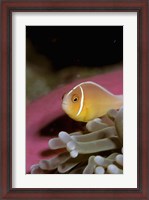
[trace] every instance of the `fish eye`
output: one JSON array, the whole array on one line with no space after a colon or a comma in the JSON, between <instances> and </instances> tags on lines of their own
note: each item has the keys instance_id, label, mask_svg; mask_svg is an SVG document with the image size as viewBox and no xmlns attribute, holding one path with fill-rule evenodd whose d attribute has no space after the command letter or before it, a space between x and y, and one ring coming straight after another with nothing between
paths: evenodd
<instances>
[{"instance_id":1,"label":"fish eye","mask_svg":"<svg viewBox=\"0 0 149 200\"><path fill-rule=\"evenodd\" d=\"M73 95L72 98L72 102L76 103L79 99L77 95Z\"/></svg>"}]
</instances>

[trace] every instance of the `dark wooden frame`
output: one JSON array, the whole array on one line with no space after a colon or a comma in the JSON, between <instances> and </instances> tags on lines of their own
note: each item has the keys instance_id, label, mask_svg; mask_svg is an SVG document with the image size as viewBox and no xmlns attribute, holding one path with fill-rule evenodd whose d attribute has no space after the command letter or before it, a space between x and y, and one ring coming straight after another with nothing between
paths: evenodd
<instances>
[{"instance_id":1,"label":"dark wooden frame","mask_svg":"<svg viewBox=\"0 0 149 200\"><path fill-rule=\"evenodd\" d=\"M0 139L0 181L0 199L46 199L44 198L53 199L126 199L140 199L145 200L149 199L149 155L149 137L148 112L148 95L149 83L148 79L149 71L148 64L149 48L149 26L148 22L149 14L149 0L89 0L73 0L58 0L45 0L41 1L37 0L1 0L1 40L0 85L0 94L1 102L0 106L1 112L1 119L0 128L1 132ZM27 189L29 188L21 189L14 189L11 184L12 176L11 167L12 157L11 153L12 143L12 89L12 66L11 62L12 58L11 33L11 16L12 12L19 12L23 12L38 11L43 12L47 11L51 12L56 11L84 12L89 11L94 11L101 12L105 11L110 12L112 11L117 12L137 12L138 22L138 38L137 42L138 48L138 90L138 160L138 180L137 189L126 188L118 189L76 189Z\"/></svg>"}]
</instances>

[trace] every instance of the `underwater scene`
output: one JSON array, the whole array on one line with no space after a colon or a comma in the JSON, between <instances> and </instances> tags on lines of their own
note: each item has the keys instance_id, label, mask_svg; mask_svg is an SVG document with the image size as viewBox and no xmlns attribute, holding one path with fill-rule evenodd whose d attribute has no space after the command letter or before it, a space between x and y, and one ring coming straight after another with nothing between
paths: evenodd
<instances>
[{"instance_id":1,"label":"underwater scene","mask_svg":"<svg viewBox=\"0 0 149 200\"><path fill-rule=\"evenodd\" d=\"M123 26L26 26L26 174L123 174Z\"/></svg>"}]
</instances>

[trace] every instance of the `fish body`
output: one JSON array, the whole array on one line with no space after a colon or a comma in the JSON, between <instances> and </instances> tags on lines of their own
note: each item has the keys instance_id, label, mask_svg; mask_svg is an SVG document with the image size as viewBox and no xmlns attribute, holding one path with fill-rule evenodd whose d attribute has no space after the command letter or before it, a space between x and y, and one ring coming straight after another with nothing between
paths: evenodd
<instances>
[{"instance_id":1,"label":"fish body","mask_svg":"<svg viewBox=\"0 0 149 200\"><path fill-rule=\"evenodd\" d=\"M71 118L77 121L79 121L86 122L95 118L100 117L104 115L111 109L118 109L122 106L123 102L123 100L122 96L115 95L111 93L107 90L101 86L93 82L89 81L88 82L84 82L74 87L71 91L64 95L62 103L62 108L66 113Z\"/></svg>"}]
</instances>

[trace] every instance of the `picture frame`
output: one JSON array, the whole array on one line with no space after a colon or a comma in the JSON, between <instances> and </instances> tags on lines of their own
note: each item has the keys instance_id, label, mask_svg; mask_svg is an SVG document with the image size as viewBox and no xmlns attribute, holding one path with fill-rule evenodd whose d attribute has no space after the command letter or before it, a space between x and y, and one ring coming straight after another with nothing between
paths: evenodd
<instances>
[{"instance_id":1,"label":"picture frame","mask_svg":"<svg viewBox=\"0 0 149 200\"><path fill-rule=\"evenodd\" d=\"M103 1L95 0L97 1L54 1L50 0L46 1L34 1L36 0L22 1L13 0L11 1L7 0L1 2L1 78L0 90L1 104L1 133L0 138L1 154L0 177L1 193L0 195L1 199L9 199L13 198L20 199L47 199L45 198L54 199L123 199L132 199L137 198L147 200L149 197L149 170L148 165L149 159L148 154L149 150L148 139L148 130L149 132L148 117L148 63L149 44L148 37L149 30L148 23L149 6L147 0L136 0L126 1L128 0L112 1L111 0ZM12 127L12 112L13 108L12 97L13 92L12 87L12 54L13 56L12 47L12 13L15 12L112 12L137 12L137 63L138 61L137 68L138 75L137 80L137 111L138 115L137 124L137 174L138 175L137 182L137 188L90 188L71 188L40 188L13 188L12 185Z\"/></svg>"}]
</instances>

